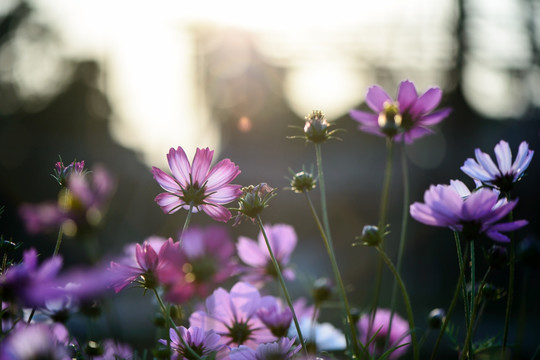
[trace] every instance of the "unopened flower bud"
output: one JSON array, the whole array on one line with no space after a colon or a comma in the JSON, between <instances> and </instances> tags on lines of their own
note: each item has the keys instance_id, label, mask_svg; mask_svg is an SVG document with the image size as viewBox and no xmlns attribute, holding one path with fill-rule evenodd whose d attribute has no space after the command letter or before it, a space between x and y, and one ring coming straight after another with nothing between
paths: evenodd
<instances>
[{"instance_id":1,"label":"unopened flower bud","mask_svg":"<svg viewBox=\"0 0 540 360\"><path fill-rule=\"evenodd\" d=\"M94 341L89 341L86 346L85 348L85 352L89 357L102 356L104 351L102 346L98 343Z\"/></svg>"},{"instance_id":2,"label":"unopened flower bud","mask_svg":"<svg viewBox=\"0 0 540 360\"><path fill-rule=\"evenodd\" d=\"M362 231L362 232L361 236L357 238L360 240L363 245L372 246L378 246L382 241L382 236L380 232L378 227L373 225L365 225Z\"/></svg>"},{"instance_id":3,"label":"unopened flower bud","mask_svg":"<svg viewBox=\"0 0 540 360\"><path fill-rule=\"evenodd\" d=\"M276 189L271 187L265 183L261 183L255 186L252 185L242 188L243 195L239 198L239 208L237 209L238 213L234 225L238 225L245 216L253 221L257 218L257 217L268 205L269 200L276 195Z\"/></svg>"},{"instance_id":4,"label":"unopened flower bud","mask_svg":"<svg viewBox=\"0 0 540 360\"><path fill-rule=\"evenodd\" d=\"M393 137L400 132L402 121L402 116L397 105L389 102L385 102L383 111L379 115L378 119L378 123L380 127L382 132L390 138L394 138Z\"/></svg>"},{"instance_id":5,"label":"unopened flower bud","mask_svg":"<svg viewBox=\"0 0 540 360\"><path fill-rule=\"evenodd\" d=\"M505 292L501 289L498 288L494 285L490 283L486 283L482 288L479 295L481 295L486 300L490 301L497 300L503 297Z\"/></svg>"},{"instance_id":6,"label":"unopened flower bud","mask_svg":"<svg viewBox=\"0 0 540 360\"><path fill-rule=\"evenodd\" d=\"M17 249L22 243L16 243L10 240L4 239L1 236L0 239L0 250L4 253L12 252L13 251Z\"/></svg>"},{"instance_id":7,"label":"unopened flower bud","mask_svg":"<svg viewBox=\"0 0 540 360\"><path fill-rule=\"evenodd\" d=\"M331 281L327 278L323 277L316 280L314 284L314 287L312 291L312 295L315 303L319 304L331 298L333 291L333 285Z\"/></svg>"},{"instance_id":8,"label":"unopened flower bud","mask_svg":"<svg viewBox=\"0 0 540 360\"><path fill-rule=\"evenodd\" d=\"M314 143L322 143L328 139L328 129L330 125L324 114L319 110L314 110L304 118L306 121L304 127L304 131L306 138L310 141Z\"/></svg>"},{"instance_id":9,"label":"unopened flower bud","mask_svg":"<svg viewBox=\"0 0 540 360\"><path fill-rule=\"evenodd\" d=\"M494 268L502 268L506 266L509 258L507 249L505 247L498 245L494 245L487 251L487 261L489 265Z\"/></svg>"},{"instance_id":10,"label":"unopened flower bud","mask_svg":"<svg viewBox=\"0 0 540 360\"><path fill-rule=\"evenodd\" d=\"M294 192L298 193L302 193L307 192L315 188L316 184L316 181L311 173L304 171L302 171L295 174L294 175L291 181L291 188Z\"/></svg>"},{"instance_id":11,"label":"unopened flower bud","mask_svg":"<svg viewBox=\"0 0 540 360\"><path fill-rule=\"evenodd\" d=\"M431 311L428 316L428 324L431 328L435 329L439 329L442 325L445 319L446 314L444 309L438 308L436 308Z\"/></svg>"},{"instance_id":12,"label":"unopened flower bud","mask_svg":"<svg viewBox=\"0 0 540 360\"><path fill-rule=\"evenodd\" d=\"M68 166L64 166L63 162L60 161L55 164L54 169L54 173L52 175L62 187L66 187L69 178L72 174L83 175L85 174L84 165L84 161L79 161L81 162L74 161L70 164Z\"/></svg>"}]
</instances>

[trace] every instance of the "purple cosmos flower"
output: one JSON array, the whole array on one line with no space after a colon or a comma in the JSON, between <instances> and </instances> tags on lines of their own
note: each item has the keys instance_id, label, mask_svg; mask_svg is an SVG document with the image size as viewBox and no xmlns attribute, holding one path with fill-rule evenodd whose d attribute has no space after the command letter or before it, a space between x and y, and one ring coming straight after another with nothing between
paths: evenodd
<instances>
[{"instance_id":1,"label":"purple cosmos flower","mask_svg":"<svg viewBox=\"0 0 540 360\"><path fill-rule=\"evenodd\" d=\"M31 360L38 359L67 360L71 359L67 351L68 339L69 335L67 330L63 325L57 324L50 325L46 324L32 324L27 326L21 323L21 326L17 326L10 334L2 345L0 351L0 359L5 360Z\"/></svg>"},{"instance_id":2,"label":"purple cosmos flower","mask_svg":"<svg viewBox=\"0 0 540 360\"><path fill-rule=\"evenodd\" d=\"M19 214L22 219L29 234L47 233L58 230L59 226L65 221L69 219L69 216L59 208L57 203L53 202L45 202L38 204L22 204L19 209Z\"/></svg>"},{"instance_id":3,"label":"purple cosmos flower","mask_svg":"<svg viewBox=\"0 0 540 360\"><path fill-rule=\"evenodd\" d=\"M379 85L374 85L367 90L366 103L375 113L358 110L351 110L349 114L356 121L360 123L359 130L380 136L388 136L396 141L400 141L404 138L405 143L410 144L416 139L432 133L430 126L437 124L450 114L450 108L432 112L439 103L442 96L442 89L435 87L429 89L419 97L414 84L409 81L402 81L399 86L396 103Z\"/></svg>"},{"instance_id":4,"label":"purple cosmos flower","mask_svg":"<svg viewBox=\"0 0 540 360\"><path fill-rule=\"evenodd\" d=\"M528 142L521 142L515 161L512 164L512 153L509 144L502 139L495 147L494 151L497 159L497 166L493 161L490 156L479 149L475 149L475 154L476 160L468 158L460 169L476 181L488 186L497 188L504 192L510 191L514 183L520 180L524 172L528 167L534 154L534 150L529 150Z\"/></svg>"},{"instance_id":5,"label":"purple cosmos flower","mask_svg":"<svg viewBox=\"0 0 540 360\"><path fill-rule=\"evenodd\" d=\"M307 347L314 352L325 351L338 351L346 349L346 339L344 334L330 323L321 323L312 321L312 317L302 316L299 320L300 329L307 344ZM289 330L289 336L292 337L298 336L295 326L291 326Z\"/></svg>"},{"instance_id":6,"label":"purple cosmos flower","mask_svg":"<svg viewBox=\"0 0 540 360\"><path fill-rule=\"evenodd\" d=\"M388 359L392 360L397 359L406 353L408 347L411 341L408 322L398 315L394 313L390 330L389 327L391 315L391 311L387 309L377 309L374 317L369 313L364 314L359 320L357 324L360 340L364 344L370 342L369 347L370 352L375 353L376 357L382 355L386 350L398 347L389 355ZM388 338L389 345L385 345Z\"/></svg>"},{"instance_id":7,"label":"purple cosmos flower","mask_svg":"<svg viewBox=\"0 0 540 360\"><path fill-rule=\"evenodd\" d=\"M216 359L223 359L227 349L225 345L220 342L220 336L213 330L208 330L206 331L201 328L193 326L187 329L181 325L178 329L183 340L194 352L202 358L214 355ZM189 351L184 345L177 333L174 329L170 329L169 334L171 343L171 347L174 352L172 358L174 360L181 360L194 358ZM161 339L160 342L165 345L167 345L167 340Z\"/></svg>"},{"instance_id":8,"label":"purple cosmos flower","mask_svg":"<svg viewBox=\"0 0 540 360\"><path fill-rule=\"evenodd\" d=\"M116 273L117 279L112 285L116 293L131 283L137 281L145 288L154 288L162 283L161 274L168 261L166 254L170 252L179 252L179 244L174 242L170 237L169 240L163 243L159 250L159 254L149 243L145 242L141 245L136 243L136 256L137 264L133 265L128 262L123 263L111 262L110 266L110 270Z\"/></svg>"},{"instance_id":9,"label":"purple cosmos flower","mask_svg":"<svg viewBox=\"0 0 540 360\"><path fill-rule=\"evenodd\" d=\"M292 359L295 354L300 350L301 346L302 345L294 346L295 338L290 339L282 336L278 341L270 343L259 344L256 349L253 349L243 345L237 348L232 349L230 355L230 360L281 360Z\"/></svg>"},{"instance_id":10,"label":"purple cosmos flower","mask_svg":"<svg viewBox=\"0 0 540 360\"><path fill-rule=\"evenodd\" d=\"M61 290L56 287L56 277L62 265L62 259L58 256L53 257L44 261L39 267L38 264L38 255L36 249L31 249L24 252L22 262L7 269L0 277L0 292L4 300L12 302L19 302L21 305L31 307L43 305L47 300L61 295Z\"/></svg>"},{"instance_id":11,"label":"purple cosmos flower","mask_svg":"<svg viewBox=\"0 0 540 360\"><path fill-rule=\"evenodd\" d=\"M182 208L188 210L192 204L192 212L203 211L216 221L227 222L231 217L231 212L222 206L238 198L242 193L240 185L228 184L240 174L239 168L228 159L222 160L211 169L211 164L214 151L197 148L191 165L183 149L179 146L175 151L172 147L167 156L169 167L173 176L167 174L158 168L152 167L154 178L165 191L156 196L155 200L165 213L173 213Z\"/></svg>"},{"instance_id":12,"label":"purple cosmos flower","mask_svg":"<svg viewBox=\"0 0 540 360\"><path fill-rule=\"evenodd\" d=\"M448 227L453 230L461 232L466 239L473 239L480 235L485 234L492 239L499 242L509 242L510 240L507 236L501 233L515 230L524 226L529 222L522 220L503 223L497 223L515 207L517 200L509 201L505 199L499 200L498 192L488 188L481 188L472 193L461 181L455 180L449 185L433 185L424 193L424 203L415 202L410 207L410 214L416 220L428 225L443 227Z\"/></svg>"},{"instance_id":13,"label":"purple cosmos flower","mask_svg":"<svg viewBox=\"0 0 540 360\"><path fill-rule=\"evenodd\" d=\"M133 350L130 345L119 343L110 339L106 339L100 344L104 352L100 355L91 357L92 360L102 360L123 359L125 360L134 358L133 355Z\"/></svg>"},{"instance_id":14,"label":"purple cosmos flower","mask_svg":"<svg viewBox=\"0 0 540 360\"><path fill-rule=\"evenodd\" d=\"M238 282L232 288L230 293L220 287L212 293L206 300L206 311L195 311L190 317L190 326L199 327L206 330L213 329L221 338L220 342L227 345L235 347L242 345L255 349L258 344L270 342L277 340L256 315L258 309L265 306L265 302L269 299L262 298L255 287L245 282Z\"/></svg>"},{"instance_id":15,"label":"purple cosmos flower","mask_svg":"<svg viewBox=\"0 0 540 360\"><path fill-rule=\"evenodd\" d=\"M286 337L291 324L293 317L292 311L288 307L284 307L278 299L273 297L267 297L269 302L267 306L260 308L256 313L260 320L271 330L272 334L278 337Z\"/></svg>"},{"instance_id":16,"label":"purple cosmos flower","mask_svg":"<svg viewBox=\"0 0 540 360\"><path fill-rule=\"evenodd\" d=\"M277 276L262 232L258 234L258 243L246 237L239 237L237 248L238 255L243 262L249 266L245 268L245 273L242 277L243 280L251 283L258 287L262 287L264 283L273 279ZM277 224L275 225L266 225L264 228L274 255L282 270L284 277L289 280L294 280L295 276L293 270L286 267L289 263L291 255L297 243L297 236L292 226L284 224Z\"/></svg>"},{"instance_id":17,"label":"purple cosmos flower","mask_svg":"<svg viewBox=\"0 0 540 360\"><path fill-rule=\"evenodd\" d=\"M219 226L210 226L206 228L192 227L183 232L183 242L179 252L169 252L166 256L170 256L168 265L163 271L163 278L168 284L166 299L175 303L181 303L195 294L201 297L206 297L221 283L230 278L237 270L237 265L233 258L235 251L235 246L226 228Z\"/></svg>"}]
</instances>

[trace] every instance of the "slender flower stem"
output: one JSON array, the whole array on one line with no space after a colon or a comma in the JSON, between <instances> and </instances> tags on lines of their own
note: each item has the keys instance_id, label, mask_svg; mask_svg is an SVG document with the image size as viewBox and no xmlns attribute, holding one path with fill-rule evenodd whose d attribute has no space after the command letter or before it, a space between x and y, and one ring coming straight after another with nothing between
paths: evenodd
<instances>
[{"instance_id":1,"label":"slender flower stem","mask_svg":"<svg viewBox=\"0 0 540 360\"><path fill-rule=\"evenodd\" d=\"M470 241L470 262L471 266L470 285L470 300L468 321L467 328L467 333L465 341L464 346L460 359L464 359L466 355L468 359L472 359L472 350L473 352L472 343L472 329L474 325L476 312L476 303L475 280L475 248L474 239Z\"/></svg>"},{"instance_id":2,"label":"slender flower stem","mask_svg":"<svg viewBox=\"0 0 540 360\"><path fill-rule=\"evenodd\" d=\"M409 297L405 287L404 283L392 262L383 250L379 246L375 246L381 257L388 267L396 279L401 290L407 313L412 342L413 350L413 356L415 360L419 360L419 354L413 315Z\"/></svg>"},{"instance_id":3,"label":"slender flower stem","mask_svg":"<svg viewBox=\"0 0 540 360\"><path fill-rule=\"evenodd\" d=\"M384 238L386 230L386 225L387 207L389 195L390 181L391 181L393 162L393 141L387 138L386 143L387 153L383 189L381 199L379 220L378 225L381 241L380 246L382 251L384 249ZM383 259L379 256L376 275L375 286L371 309L372 319L374 318L376 309L378 306L382 283L382 275L384 264Z\"/></svg>"},{"instance_id":4,"label":"slender flower stem","mask_svg":"<svg viewBox=\"0 0 540 360\"><path fill-rule=\"evenodd\" d=\"M321 195L321 203L322 219L326 236L331 247L333 247L333 244L329 224L327 207L324 174L323 170L321 148L320 144L315 144L318 173L319 188Z\"/></svg>"},{"instance_id":5,"label":"slender flower stem","mask_svg":"<svg viewBox=\"0 0 540 360\"><path fill-rule=\"evenodd\" d=\"M54 253L53 251L53 256L54 256L58 255L62 240L63 234L62 226L61 225L58 233L57 240L55 246Z\"/></svg>"},{"instance_id":6,"label":"slender flower stem","mask_svg":"<svg viewBox=\"0 0 540 360\"><path fill-rule=\"evenodd\" d=\"M193 208L194 206L193 202L190 202L189 208L183 228L179 239L179 243L180 247L182 244L182 240L185 232L189 226L191 218L193 212Z\"/></svg>"},{"instance_id":7,"label":"slender flower stem","mask_svg":"<svg viewBox=\"0 0 540 360\"><path fill-rule=\"evenodd\" d=\"M444 334L450 318L457 301L460 292L463 288L462 286L464 279L465 274L464 270L464 266L462 266L462 261L460 261L460 273L452 299L447 311L436 342L431 355L430 360L434 360L438 350L441 341ZM456 244L456 248L458 253L458 259L462 259L460 241L458 232L454 232L454 236Z\"/></svg>"},{"instance_id":8,"label":"slender flower stem","mask_svg":"<svg viewBox=\"0 0 540 360\"><path fill-rule=\"evenodd\" d=\"M504 330L503 334L502 349L503 354L505 353L508 339L509 323L510 321L511 309L513 301L514 286L515 276L515 242L513 238L512 234L510 234L510 239L509 270L509 275L508 292L506 309L505 318ZM508 216L509 223L513 221L513 211L511 211ZM509 196L506 197L509 198Z\"/></svg>"},{"instance_id":9,"label":"slender flower stem","mask_svg":"<svg viewBox=\"0 0 540 360\"><path fill-rule=\"evenodd\" d=\"M347 297L342 279L333 250L331 246L311 200L307 192L305 192L306 198L315 221L323 239L331 264L335 279L338 285L340 298L346 312L347 322L349 326L351 339L350 340L353 346L353 351L356 358L360 360L360 346L365 354L367 349L360 342L356 330L356 326L351 314L350 307Z\"/></svg>"},{"instance_id":10,"label":"slender flower stem","mask_svg":"<svg viewBox=\"0 0 540 360\"><path fill-rule=\"evenodd\" d=\"M177 327L174 322L169 312L163 302L158 292L154 287L153 291L160 306L161 310L167 321L169 325L169 326L173 328L177 334L184 347L194 358L198 360L202 360L202 359L185 341Z\"/></svg>"},{"instance_id":11,"label":"slender flower stem","mask_svg":"<svg viewBox=\"0 0 540 360\"><path fill-rule=\"evenodd\" d=\"M408 206L409 204L409 182L407 162L404 143L402 144L401 151L402 178L403 180L403 194L402 217L400 236L399 244L396 267L397 272L401 274L402 259L404 250L407 226L409 210ZM390 304L391 314L389 323L389 327L391 330L396 304L396 297L398 289L397 279L394 279L394 282L391 297L391 306ZM388 331L386 345L388 341L390 334Z\"/></svg>"},{"instance_id":12,"label":"slender flower stem","mask_svg":"<svg viewBox=\"0 0 540 360\"><path fill-rule=\"evenodd\" d=\"M305 353L306 357L308 356L306 345L304 341L300 327L293 304L285 283L279 264L276 259L270 244L261 219L259 215L256 216L257 223L264 238L266 244L280 284L282 289L288 305L291 311L293 316L293 320L296 328L299 340Z\"/></svg>"}]
</instances>

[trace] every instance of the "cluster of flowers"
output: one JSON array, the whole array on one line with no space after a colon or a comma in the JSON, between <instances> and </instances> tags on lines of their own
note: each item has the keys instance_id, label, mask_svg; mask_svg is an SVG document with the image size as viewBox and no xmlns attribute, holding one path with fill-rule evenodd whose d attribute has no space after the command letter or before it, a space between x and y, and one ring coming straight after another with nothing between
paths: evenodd
<instances>
[{"instance_id":1,"label":"cluster of flowers","mask_svg":"<svg viewBox=\"0 0 540 360\"><path fill-rule=\"evenodd\" d=\"M109 291L119 292L128 287L139 287L153 294L166 331L157 344L153 357L167 359L220 359L243 360L355 358L376 359L398 359L412 350L415 359L419 359L419 347L409 300L397 266L386 256L383 246L387 226L384 213L378 225L367 225L359 238L363 244L375 247L392 271L401 289L408 314L406 320L396 313L393 302L390 310L376 305L359 315L351 311L333 250L324 196L321 190L322 222L308 195L317 185L325 186L320 172L318 180L306 171L297 172L291 180L291 190L304 193L329 254L335 279L317 281L310 298L291 299L285 283L297 277L290 258L297 245L297 234L289 224L263 224L261 214L277 191L266 184L244 187L231 183L240 173L239 167L227 158L212 166L213 150L197 149L191 164L182 147L170 149L167 158L171 175L156 167L152 168L153 177L164 190L154 199L166 215L186 209L187 215L183 228L175 238L151 237L142 242L126 245L124 253L107 264L61 273L62 259L59 253L61 235L67 233L66 222L88 225L96 212L102 216L114 185L105 171L95 169L87 175L82 161L66 166L57 162L54 176L62 188L58 204L24 205L20 211L31 233L59 228L58 242L52 257L38 264L38 253L32 249L25 251L21 263L7 262L7 254L18 246L8 240L1 243L5 254L0 276L0 294L2 302L2 326L0 359L139 359L132 348L109 339L80 342L69 333L66 321L76 310L97 316L94 300ZM477 148L476 159L467 159L461 169L475 181L476 187L472 192L462 181L452 180L450 185L435 185L425 192L424 202L410 204L410 214L415 220L431 226L448 227L470 244L471 282L474 286L474 241L485 235L500 244L513 241L506 234L527 225L525 220L504 220L518 203L509 196L512 186L521 179L534 154L523 141L513 162L509 144L502 140L495 148L497 163ZM433 112L441 100L442 90L433 87L419 97L413 82L405 81L400 84L395 102L379 85L368 89L366 103L375 113L352 109L350 116L360 124L360 130L386 137L388 146L410 143L433 132L431 128L450 114L450 108ZM233 217L226 205L237 200L235 225L248 218L259 226L260 232L256 240L241 236L234 242L224 225L190 226L191 214L202 211L216 221L226 223ZM337 133L319 110L306 116L301 138L314 144L320 161L320 145ZM456 291L464 296L467 332L463 347L458 348L462 357L473 359L472 330L477 320L477 295ZM330 300L335 291L340 295L345 330L320 320L321 305ZM267 283L279 282L283 297L268 294ZM435 316L440 318L441 337L448 322L443 312L439 310ZM465 266L461 266L457 290L464 290ZM184 309L196 309L188 315Z\"/></svg>"}]
</instances>

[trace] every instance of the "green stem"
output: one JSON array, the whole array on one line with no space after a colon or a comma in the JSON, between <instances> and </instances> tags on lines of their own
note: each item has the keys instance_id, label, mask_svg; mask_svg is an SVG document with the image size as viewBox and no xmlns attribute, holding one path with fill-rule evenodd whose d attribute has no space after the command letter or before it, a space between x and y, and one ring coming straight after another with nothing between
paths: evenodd
<instances>
[{"instance_id":1,"label":"green stem","mask_svg":"<svg viewBox=\"0 0 540 360\"><path fill-rule=\"evenodd\" d=\"M475 248L474 239L470 241L470 262L471 266L470 277L470 298L469 313L467 329L467 334L464 345L464 348L460 357L460 359L464 359L466 355L468 359L472 359L472 337L471 339L472 330L475 320L474 318L476 310L476 302L475 279Z\"/></svg>"},{"instance_id":2,"label":"green stem","mask_svg":"<svg viewBox=\"0 0 540 360\"><path fill-rule=\"evenodd\" d=\"M174 329L178 336L184 347L194 358L198 360L202 360L202 359L185 341L170 315L160 296L158 292L154 287L153 291L160 306L161 310L163 314L167 320L170 327ZM169 334L167 334L167 337L169 337Z\"/></svg>"},{"instance_id":3,"label":"green stem","mask_svg":"<svg viewBox=\"0 0 540 360\"><path fill-rule=\"evenodd\" d=\"M410 300L403 281L400 276L392 262L380 246L374 246L381 256L381 257L388 267L396 279L401 290L407 313L408 320L411 333L412 344L413 348L413 355L415 360L419 360L419 354L413 315L412 308L410 302Z\"/></svg>"},{"instance_id":4,"label":"green stem","mask_svg":"<svg viewBox=\"0 0 540 360\"><path fill-rule=\"evenodd\" d=\"M190 206L186 218L179 240L179 244L181 247L182 243L182 240L185 233L185 232L189 226L193 210L194 205L192 201L189 206Z\"/></svg>"},{"instance_id":5,"label":"green stem","mask_svg":"<svg viewBox=\"0 0 540 360\"><path fill-rule=\"evenodd\" d=\"M396 268L397 272L401 274L401 269L406 235L409 210L409 182L407 161L404 144L403 143L401 150L402 180L403 178L403 193L402 218L400 236ZM394 281L391 297L391 303L390 307L391 311L391 315L389 323L389 327L391 330L396 303L396 297L398 289L397 280ZM387 340L386 344L388 344L390 333L390 331L387 336Z\"/></svg>"},{"instance_id":6,"label":"green stem","mask_svg":"<svg viewBox=\"0 0 540 360\"><path fill-rule=\"evenodd\" d=\"M460 263L460 273L452 299L446 314L438 336L433 350L431 355L430 360L434 360L438 350L441 341L444 334L450 318L457 301L460 292L463 288L464 276L465 276L464 267L462 263L462 259L460 241L458 233L454 231L454 236L456 244L456 249L458 254L458 258Z\"/></svg>"},{"instance_id":7,"label":"green stem","mask_svg":"<svg viewBox=\"0 0 540 360\"><path fill-rule=\"evenodd\" d=\"M335 280L337 282L339 291L340 298L346 312L347 322L349 326L351 339L350 340L353 346L353 351L356 358L360 360L360 346L365 354L366 353L366 349L359 341L356 330L356 326L351 314L350 307L347 297L342 279L333 250L313 205L312 201L307 192L305 192L306 197L313 217L316 223L326 248L331 264Z\"/></svg>"},{"instance_id":8,"label":"green stem","mask_svg":"<svg viewBox=\"0 0 540 360\"><path fill-rule=\"evenodd\" d=\"M270 244L266 233L261 219L259 215L256 216L257 223L264 238L267 247L278 278L280 284L286 299L288 305L291 311L293 316L293 320L296 328L299 340L305 353L306 357L308 356L306 345L304 341L300 327L293 304L286 286L279 264L276 259Z\"/></svg>"},{"instance_id":9,"label":"green stem","mask_svg":"<svg viewBox=\"0 0 540 360\"><path fill-rule=\"evenodd\" d=\"M381 241L380 246L383 251L384 249L384 238L386 231L387 204L388 204L390 182L391 182L393 159L393 141L387 138L386 141L387 153L383 189L381 199L379 220L378 225ZM371 309L372 319L378 306L382 283L382 276L384 263L381 257L379 255L376 274L375 286Z\"/></svg>"},{"instance_id":10,"label":"green stem","mask_svg":"<svg viewBox=\"0 0 540 360\"><path fill-rule=\"evenodd\" d=\"M53 254L53 256L54 256L58 255L59 251L62 241L63 234L62 227L62 226L60 226L55 247Z\"/></svg>"},{"instance_id":11,"label":"green stem","mask_svg":"<svg viewBox=\"0 0 540 360\"><path fill-rule=\"evenodd\" d=\"M332 239L329 224L327 207L326 196L325 184L323 168L322 161L321 148L320 144L315 144L318 173L319 186L321 197L321 203L322 219L325 231L329 244L333 247Z\"/></svg>"},{"instance_id":12,"label":"green stem","mask_svg":"<svg viewBox=\"0 0 540 360\"><path fill-rule=\"evenodd\" d=\"M508 292L506 309L505 318L504 330L503 335L502 348L503 356L507 346L511 309L513 301L514 286L515 276L515 243L512 234L510 234L510 238L509 271L509 275ZM513 211L511 211L508 216L509 223L513 221ZM509 196L506 197L509 198Z\"/></svg>"}]
</instances>

